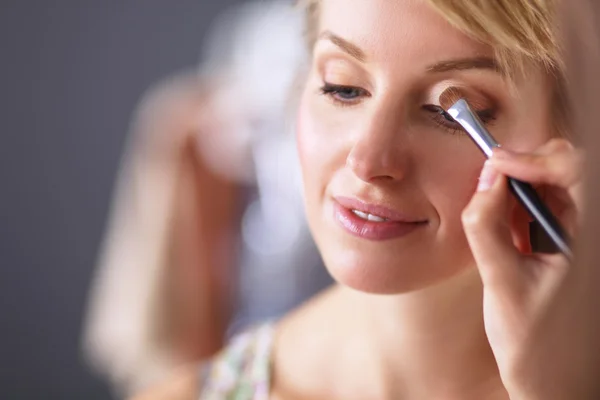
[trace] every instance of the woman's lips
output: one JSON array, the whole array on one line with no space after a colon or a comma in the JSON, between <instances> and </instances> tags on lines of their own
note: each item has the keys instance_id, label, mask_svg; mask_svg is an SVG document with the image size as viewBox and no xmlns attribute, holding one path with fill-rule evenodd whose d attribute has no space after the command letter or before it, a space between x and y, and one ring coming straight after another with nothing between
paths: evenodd
<instances>
[{"instance_id":1,"label":"woman's lips","mask_svg":"<svg viewBox=\"0 0 600 400\"><path fill-rule=\"evenodd\" d=\"M427 220L422 220L416 219L384 207L363 202L357 199L345 197L335 197L333 202L334 218L340 225L343 228L351 234L368 240L381 241L402 237L427 224Z\"/></svg>"}]
</instances>

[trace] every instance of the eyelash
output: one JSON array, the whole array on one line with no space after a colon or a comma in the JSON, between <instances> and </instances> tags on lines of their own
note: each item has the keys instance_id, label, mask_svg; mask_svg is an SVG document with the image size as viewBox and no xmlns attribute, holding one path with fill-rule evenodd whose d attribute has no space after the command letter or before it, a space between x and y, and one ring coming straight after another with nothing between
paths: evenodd
<instances>
[{"instance_id":1,"label":"eyelash","mask_svg":"<svg viewBox=\"0 0 600 400\"><path fill-rule=\"evenodd\" d=\"M455 134L465 133L462 128L442 107L435 105L424 105L422 109L432 114L432 118L433 122L450 133ZM484 124L488 124L495 120L494 109L487 109L485 110L480 110L475 112Z\"/></svg>"},{"instance_id":2,"label":"eyelash","mask_svg":"<svg viewBox=\"0 0 600 400\"><path fill-rule=\"evenodd\" d=\"M324 82L322 87L320 89L320 93L328 97L335 103L342 106L351 106L357 104L360 100L361 97L370 97L370 93L364 89L360 88L360 87L332 84Z\"/></svg>"},{"instance_id":3,"label":"eyelash","mask_svg":"<svg viewBox=\"0 0 600 400\"><path fill-rule=\"evenodd\" d=\"M359 87L332 84L325 81L320 89L321 94L327 96L336 104L344 107L357 105L362 97L369 97L372 95L367 91ZM435 124L450 133L455 134L464 133L460 125L454 121L450 115L440 106L430 104L422 107L425 111L431 114L431 118ZM484 124L489 123L495 119L494 114L494 110L490 109L482 110L476 112Z\"/></svg>"}]
</instances>

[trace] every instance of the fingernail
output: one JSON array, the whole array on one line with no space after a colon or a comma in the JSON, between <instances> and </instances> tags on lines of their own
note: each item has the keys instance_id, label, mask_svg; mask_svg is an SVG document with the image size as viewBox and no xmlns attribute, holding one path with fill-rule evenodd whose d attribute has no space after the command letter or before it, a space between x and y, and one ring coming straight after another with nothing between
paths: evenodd
<instances>
[{"instance_id":1,"label":"fingernail","mask_svg":"<svg viewBox=\"0 0 600 400\"><path fill-rule=\"evenodd\" d=\"M488 159L484 164L483 168L480 175L478 184L477 189L478 192L489 190L493 185L498 175L496 169L492 166L490 161Z\"/></svg>"}]
</instances>

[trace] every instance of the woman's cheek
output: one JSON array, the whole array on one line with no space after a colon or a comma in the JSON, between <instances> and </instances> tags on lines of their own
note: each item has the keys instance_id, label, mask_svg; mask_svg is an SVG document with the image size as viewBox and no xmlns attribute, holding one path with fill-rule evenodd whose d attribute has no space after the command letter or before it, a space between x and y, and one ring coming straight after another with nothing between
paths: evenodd
<instances>
[{"instance_id":1,"label":"woman's cheek","mask_svg":"<svg viewBox=\"0 0 600 400\"><path fill-rule=\"evenodd\" d=\"M333 122L332 118L337 111L328 104L323 104L325 100L316 95L312 95L304 99L299 109L297 128L297 144L300 160L305 178L305 184L312 185L317 182L326 186L329 174L335 167L336 154L339 153L338 143L341 138L340 131L344 128Z\"/></svg>"},{"instance_id":2,"label":"woman's cheek","mask_svg":"<svg viewBox=\"0 0 600 400\"><path fill-rule=\"evenodd\" d=\"M306 174L306 170L310 164L310 159L312 155L311 149L315 149L314 121L313 123L305 95L298 110L297 127L296 131L297 133L297 146L300 160L304 174Z\"/></svg>"},{"instance_id":3,"label":"woman's cheek","mask_svg":"<svg viewBox=\"0 0 600 400\"><path fill-rule=\"evenodd\" d=\"M441 223L445 230L455 232L463 229L459 219L463 210L471 199L477 187L479 175L485 159L472 142L467 138L459 138L460 142L455 140L444 146L429 145L429 151L420 153L421 161L428 166L426 175L420 177L422 188L426 193L429 200L437 211Z\"/></svg>"}]
</instances>

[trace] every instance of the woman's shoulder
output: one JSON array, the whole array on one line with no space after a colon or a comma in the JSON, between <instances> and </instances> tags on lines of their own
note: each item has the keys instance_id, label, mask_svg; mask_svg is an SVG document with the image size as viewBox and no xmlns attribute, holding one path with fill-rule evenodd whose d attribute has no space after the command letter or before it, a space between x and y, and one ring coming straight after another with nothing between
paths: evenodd
<instances>
[{"instance_id":1,"label":"woman's shoulder","mask_svg":"<svg viewBox=\"0 0 600 400\"><path fill-rule=\"evenodd\" d=\"M336 324L330 319L337 314L339 300L335 290L326 290L277 321L269 321L252 327L234 336L219 353L207 361L195 366L181 369L163 384L130 400L208 400L230 398L243 398L268 399L270 392L298 393L298 376L304 376L303 385L308 378L319 378L315 372L326 368L327 364L320 355L326 350L330 352L339 338L331 330ZM329 321L328 329L323 329L323 321ZM274 374L276 378L277 389L272 387Z\"/></svg>"},{"instance_id":2,"label":"woman's shoulder","mask_svg":"<svg viewBox=\"0 0 600 400\"><path fill-rule=\"evenodd\" d=\"M227 346L211 359L198 365L182 368L162 384L152 388L146 392L131 398L131 400L206 400L230 398L248 398L267 399L269 386L270 364L270 354L273 340L274 322L267 322L250 328L243 332L233 337Z\"/></svg>"}]
</instances>

